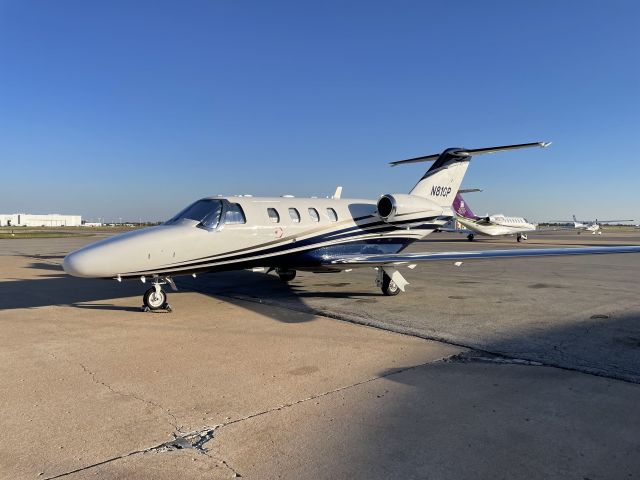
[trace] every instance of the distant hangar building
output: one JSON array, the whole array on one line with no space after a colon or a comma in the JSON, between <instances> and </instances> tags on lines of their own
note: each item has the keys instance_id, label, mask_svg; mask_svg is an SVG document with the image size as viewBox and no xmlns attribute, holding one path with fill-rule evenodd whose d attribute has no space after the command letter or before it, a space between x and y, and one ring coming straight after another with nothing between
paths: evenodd
<instances>
[{"instance_id":1,"label":"distant hangar building","mask_svg":"<svg viewBox=\"0 0 640 480\"><path fill-rule=\"evenodd\" d=\"M0 214L0 226L13 226L40 227L81 226L82 224L82 220L81 215L46 214L41 215L20 213L14 214Z\"/></svg>"}]
</instances>

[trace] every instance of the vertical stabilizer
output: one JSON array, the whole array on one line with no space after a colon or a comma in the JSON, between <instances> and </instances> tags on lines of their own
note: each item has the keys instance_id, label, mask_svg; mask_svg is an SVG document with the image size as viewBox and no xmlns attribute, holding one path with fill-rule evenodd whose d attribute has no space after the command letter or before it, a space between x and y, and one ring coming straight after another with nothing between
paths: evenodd
<instances>
[{"instance_id":1,"label":"vertical stabilizer","mask_svg":"<svg viewBox=\"0 0 640 480\"><path fill-rule=\"evenodd\" d=\"M536 147L547 147L551 142L536 142L531 143L482 148L478 149L449 148L438 154L424 156L403 160L391 162L392 166L404 164L433 161L434 163L412 190L410 194L428 199L443 207L451 207L462 182L472 156L518 149Z\"/></svg>"},{"instance_id":2,"label":"vertical stabilizer","mask_svg":"<svg viewBox=\"0 0 640 480\"><path fill-rule=\"evenodd\" d=\"M471 210L466 202L463 198L460 193L457 193L453 203L453 208L456 214L462 217L474 220L478 218Z\"/></svg>"},{"instance_id":3,"label":"vertical stabilizer","mask_svg":"<svg viewBox=\"0 0 640 480\"><path fill-rule=\"evenodd\" d=\"M470 156L458 154L459 148L450 148L441 153L435 162L411 191L410 194L426 198L443 207L451 207L462 182L470 161Z\"/></svg>"}]
</instances>

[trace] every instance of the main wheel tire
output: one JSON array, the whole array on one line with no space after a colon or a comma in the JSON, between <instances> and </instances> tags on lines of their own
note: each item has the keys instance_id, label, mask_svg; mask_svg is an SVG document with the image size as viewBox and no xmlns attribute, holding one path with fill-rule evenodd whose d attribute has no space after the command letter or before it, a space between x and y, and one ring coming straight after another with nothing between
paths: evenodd
<instances>
[{"instance_id":1,"label":"main wheel tire","mask_svg":"<svg viewBox=\"0 0 640 480\"><path fill-rule=\"evenodd\" d=\"M469 234L467 237L468 241L472 241L474 240L474 236L473 234Z\"/></svg>"},{"instance_id":2,"label":"main wheel tire","mask_svg":"<svg viewBox=\"0 0 640 480\"><path fill-rule=\"evenodd\" d=\"M386 274L383 275L383 280L381 289L384 295L389 296L393 296L398 295L401 291L395 282Z\"/></svg>"},{"instance_id":3,"label":"main wheel tire","mask_svg":"<svg viewBox=\"0 0 640 480\"><path fill-rule=\"evenodd\" d=\"M144 305L151 310L157 310L162 308L167 302L167 295L162 289L157 293L155 287L152 287L146 291L143 297Z\"/></svg>"},{"instance_id":4,"label":"main wheel tire","mask_svg":"<svg viewBox=\"0 0 640 480\"><path fill-rule=\"evenodd\" d=\"M522 238L519 234L517 237L517 242L521 242L522 240Z\"/></svg>"},{"instance_id":5,"label":"main wheel tire","mask_svg":"<svg viewBox=\"0 0 640 480\"><path fill-rule=\"evenodd\" d=\"M296 276L297 272L294 270L283 270L277 272L281 281L287 282L292 281Z\"/></svg>"}]
</instances>

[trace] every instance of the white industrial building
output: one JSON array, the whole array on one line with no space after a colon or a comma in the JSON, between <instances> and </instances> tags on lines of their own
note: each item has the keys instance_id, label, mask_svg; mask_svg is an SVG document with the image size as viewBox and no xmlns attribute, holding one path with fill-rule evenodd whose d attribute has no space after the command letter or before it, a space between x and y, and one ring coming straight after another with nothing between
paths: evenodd
<instances>
[{"instance_id":1,"label":"white industrial building","mask_svg":"<svg viewBox=\"0 0 640 480\"><path fill-rule=\"evenodd\" d=\"M80 215L46 214L40 215L20 213L14 214L0 214L0 226L14 226L39 227L82 226L82 220Z\"/></svg>"}]
</instances>

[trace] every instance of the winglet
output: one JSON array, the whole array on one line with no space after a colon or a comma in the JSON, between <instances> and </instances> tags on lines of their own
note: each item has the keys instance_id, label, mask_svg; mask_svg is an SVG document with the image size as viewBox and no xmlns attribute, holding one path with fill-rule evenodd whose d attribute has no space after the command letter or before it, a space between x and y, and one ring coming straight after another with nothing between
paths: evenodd
<instances>
[{"instance_id":1,"label":"winglet","mask_svg":"<svg viewBox=\"0 0 640 480\"><path fill-rule=\"evenodd\" d=\"M338 185L332 197L334 199L340 199L343 187Z\"/></svg>"}]
</instances>

